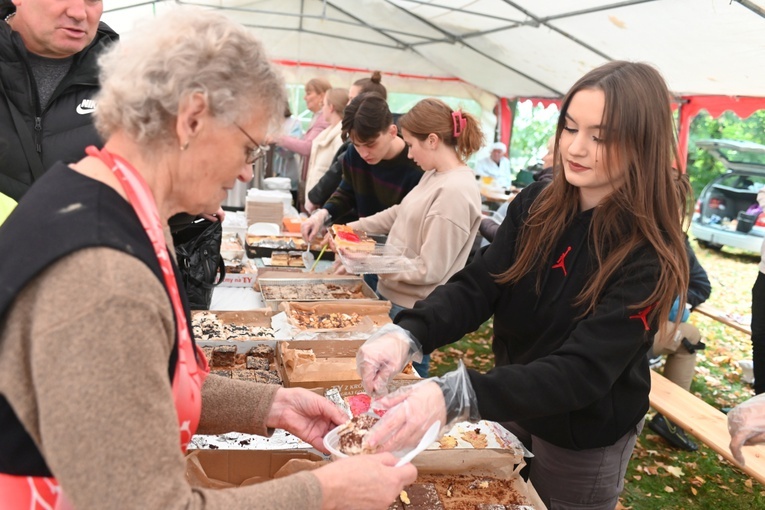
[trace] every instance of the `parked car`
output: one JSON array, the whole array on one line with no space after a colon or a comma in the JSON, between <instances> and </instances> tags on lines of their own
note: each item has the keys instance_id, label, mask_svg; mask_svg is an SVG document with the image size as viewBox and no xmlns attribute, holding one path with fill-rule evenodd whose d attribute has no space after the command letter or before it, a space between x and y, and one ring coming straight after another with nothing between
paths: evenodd
<instances>
[{"instance_id":1,"label":"parked car","mask_svg":"<svg viewBox=\"0 0 765 510\"><path fill-rule=\"evenodd\" d=\"M765 186L765 145L749 142L726 140L698 140L695 145L706 150L725 166L726 172L710 181L702 191L697 202L691 224L691 233L697 239L700 246L713 249L721 249L724 245L759 254L765 233L765 214L757 206L756 196L759 190Z\"/></svg>"}]
</instances>

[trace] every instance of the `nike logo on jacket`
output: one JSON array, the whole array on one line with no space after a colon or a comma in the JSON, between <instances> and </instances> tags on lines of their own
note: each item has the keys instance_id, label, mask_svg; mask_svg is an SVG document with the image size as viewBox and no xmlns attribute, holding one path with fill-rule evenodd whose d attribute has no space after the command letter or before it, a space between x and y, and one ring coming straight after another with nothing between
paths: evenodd
<instances>
[{"instance_id":1,"label":"nike logo on jacket","mask_svg":"<svg viewBox=\"0 0 765 510\"><path fill-rule=\"evenodd\" d=\"M91 99L83 99L81 103L76 107L76 112L81 115L91 114L95 111L96 107L96 102Z\"/></svg>"}]
</instances>

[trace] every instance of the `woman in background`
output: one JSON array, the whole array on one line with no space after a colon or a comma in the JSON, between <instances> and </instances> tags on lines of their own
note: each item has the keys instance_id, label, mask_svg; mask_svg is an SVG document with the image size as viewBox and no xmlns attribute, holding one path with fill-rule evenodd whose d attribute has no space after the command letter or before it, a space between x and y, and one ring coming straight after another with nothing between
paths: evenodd
<instances>
[{"instance_id":1,"label":"woman in background","mask_svg":"<svg viewBox=\"0 0 765 510\"><path fill-rule=\"evenodd\" d=\"M280 177L285 177L290 179L290 189L293 196L294 203L297 203L297 196L301 170L301 161L297 154L283 147L276 146L273 162L273 174ZM300 138L303 133L301 123L297 118L293 116L287 101L285 101L284 119L280 131L282 135L294 138Z\"/></svg>"},{"instance_id":2,"label":"woman in background","mask_svg":"<svg viewBox=\"0 0 765 510\"><path fill-rule=\"evenodd\" d=\"M337 151L342 144L341 131L341 123L344 109L348 102L348 90L341 88L333 88L326 93L323 101L322 114L324 118L328 123L328 127L313 140L306 181L306 190L310 191L328 170ZM309 211L308 202L305 207Z\"/></svg>"},{"instance_id":3,"label":"woman in background","mask_svg":"<svg viewBox=\"0 0 765 510\"><path fill-rule=\"evenodd\" d=\"M305 192L305 184L312 144L313 140L328 127L328 123L321 114L325 93L331 89L331 84L325 78L313 78L306 83L304 99L308 110L312 112L312 119L308 128L301 138L281 135L272 141L279 147L288 150L303 157L303 162L298 187L298 210L302 208Z\"/></svg>"}]
</instances>

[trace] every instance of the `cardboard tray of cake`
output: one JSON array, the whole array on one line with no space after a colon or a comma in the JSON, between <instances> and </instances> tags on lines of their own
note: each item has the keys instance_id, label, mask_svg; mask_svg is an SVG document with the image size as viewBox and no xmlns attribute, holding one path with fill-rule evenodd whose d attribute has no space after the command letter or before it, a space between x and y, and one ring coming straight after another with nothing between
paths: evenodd
<instances>
[{"instance_id":1,"label":"cardboard tray of cake","mask_svg":"<svg viewBox=\"0 0 765 510\"><path fill-rule=\"evenodd\" d=\"M226 273L225 277L219 286L226 287L253 287L257 279L257 267L248 258L236 259L224 259Z\"/></svg>"},{"instance_id":2,"label":"cardboard tray of cake","mask_svg":"<svg viewBox=\"0 0 765 510\"><path fill-rule=\"evenodd\" d=\"M363 390L360 377L356 370L356 351L365 342L362 340L292 340L288 341L277 341L276 350L276 364L285 387L321 388L325 389L337 387L342 397L359 394ZM402 373L396 376L391 385L391 389L414 383L422 380L413 369L408 373Z\"/></svg>"},{"instance_id":3,"label":"cardboard tray of cake","mask_svg":"<svg viewBox=\"0 0 765 510\"><path fill-rule=\"evenodd\" d=\"M271 257L273 251L305 251L307 246L301 235L296 233L286 233L278 235L246 235L245 250L249 258L267 257ZM317 258L323 246L320 243L316 242L311 244L309 249ZM322 260L334 260L335 255L329 246L322 256Z\"/></svg>"},{"instance_id":4,"label":"cardboard tray of cake","mask_svg":"<svg viewBox=\"0 0 765 510\"><path fill-rule=\"evenodd\" d=\"M525 464L515 452L506 450L461 450L435 451L425 450L411 462L418 468L418 477L414 484L407 486L388 510L396 510L442 509L447 510L541 510L546 508L531 484L524 481L519 472Z\"/></svg>"},{"instance_id":5,"label":"cardboard tray of cake","mask_svg":"<svg viewBox=\"0 0 765 510\"><path fill-rule=\"evenodd\" d=\"M391 305L389 301L380 300L372 302L356 302L352 301L336 302L284 302L279 306L285 312L287 321L293 330L295 339L325 338L330 339L332 335L338 335L337 338L344 338L349 335L354 335L358 338L365 338L380 327L391 322L389 314Z\"/></svg>"},{"instance_id":6,"label":"cardboard tray of cake","mask_svg":"<svg viewBox=\"0 0 765 510\"><path fill-rule=\"evenodd\" d=\"M476 450L472 451L425 451L412 460L418 471L418 477L414 484L407 486L389 508L399 510L477 510L542 510L546 508L531 484L526 482L517 473L523 465L512 452L501 450ZM193 486L218 489L250 485L307 470L317 469L329 462L311 451L196 450L187 455L187 478Z\"/></svg>"},{"instance_id":7,"label":"cardboard tray of cake","mask_svg":"<svg viewBox=\"0 0 765 510\"><path fill-rule=\"evenodd\" d=\"M271 319L275 312L270 309L258 309L260 310L237 311L192 311L192 329L196 343L201 346L235 345L238 353L245 352L258 345L265 344L275 348L276 342L276 333L271 324Z\"/></svg>"},{"instance_id":8,"label":"cardboard tray of cake","mask_svg":"<svg viewBox=\"0 0 765 510\"><path fill-rule=\"evenodd\" d=\"M278 310L279 304L283 302L330 301L341 301L346 300L374 302L379 300L377 294L366 284L362 278L355 276L332 275L312 273L304 273L300 274L265 271L259 275L256 289L261 292L264 302L274 310Z\"/></svg>"}]
</instances>

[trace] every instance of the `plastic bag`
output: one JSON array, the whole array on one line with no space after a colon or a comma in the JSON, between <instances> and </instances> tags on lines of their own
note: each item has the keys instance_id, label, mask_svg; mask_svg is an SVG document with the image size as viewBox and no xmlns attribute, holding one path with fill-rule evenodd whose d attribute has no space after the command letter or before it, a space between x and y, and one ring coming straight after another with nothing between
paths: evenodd
<instances>
[{"instance_id":1,"label":"plastic bag","mask_svg":"<svg viewBox=\"0 0 765 510\"><path fill-rule=\"evenodd\" d=\"M765 443L765 394L760 394L740 404L730 411L727 416L728 420L728 427L731 437L730 449L734 457L742 466L746 463L741 450L742 446Z\"/></svg>"},{"instance_id":2,"label":"plastic bag","mask_svg":"<svg viewBox=\"0 0 765 510\"><path fill-rule=\"evenodd\" d=\"M191 309L196 310L204 310L209 309L212 297L213 288L225 279L225 264L220 252L222 237L222 227L220 222L211 222L207 220L200 220L177 232L173 233L173 241L175 246L178 265Z\"/></svg>"}]
</instances>

